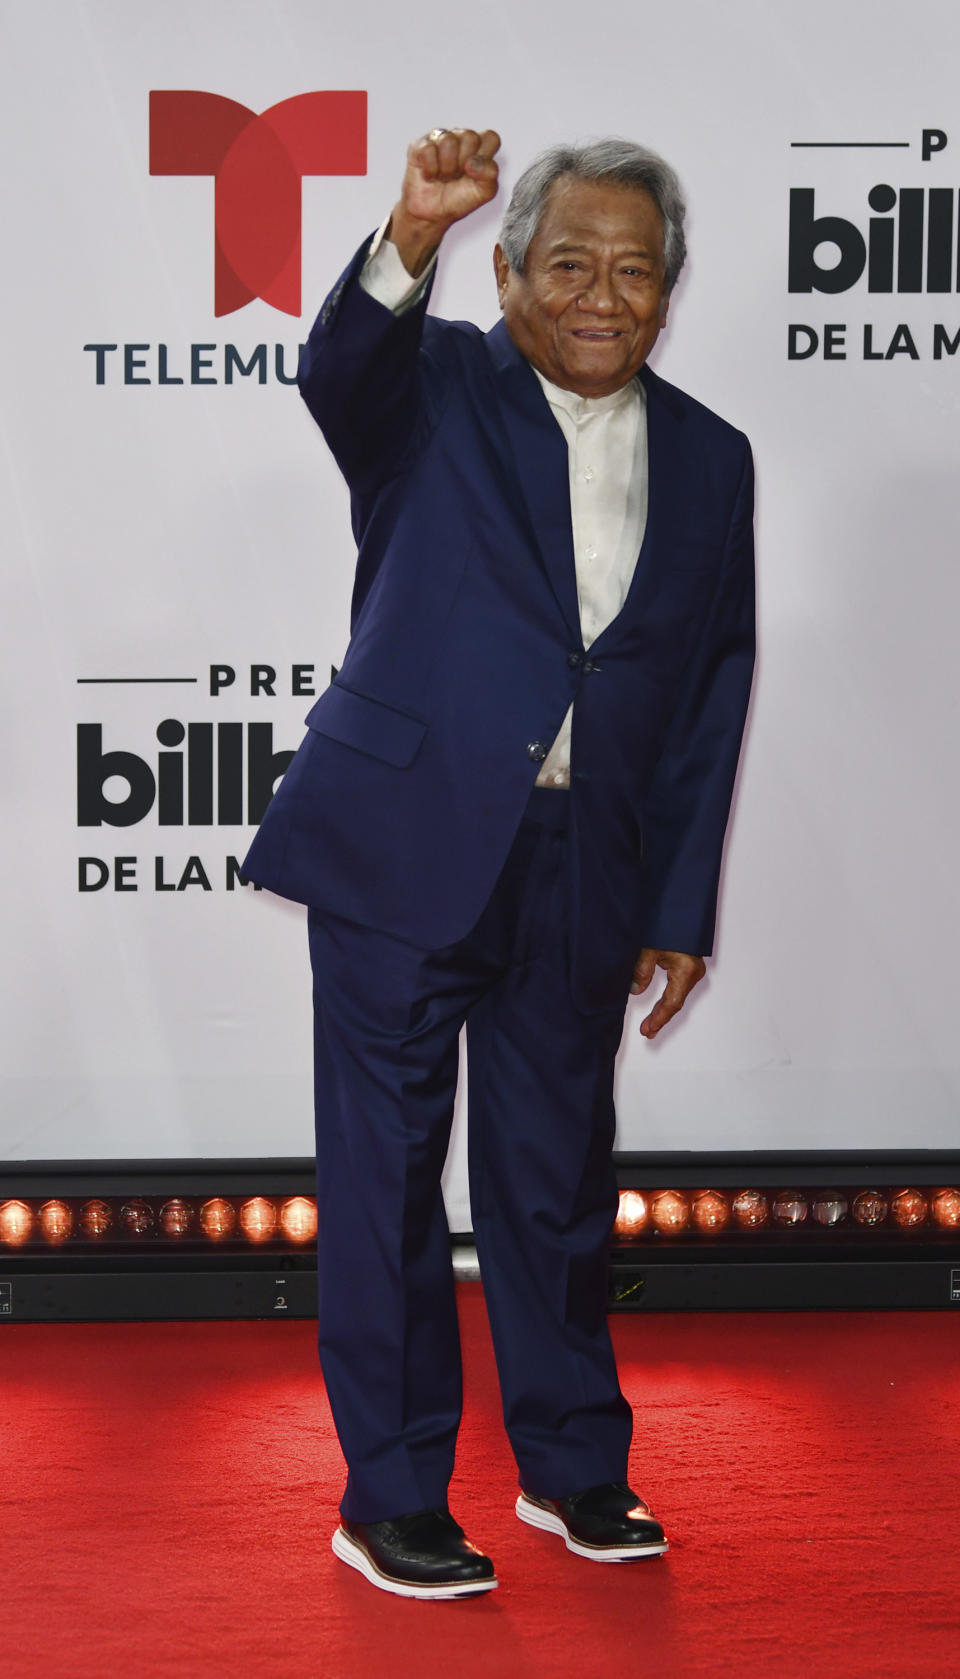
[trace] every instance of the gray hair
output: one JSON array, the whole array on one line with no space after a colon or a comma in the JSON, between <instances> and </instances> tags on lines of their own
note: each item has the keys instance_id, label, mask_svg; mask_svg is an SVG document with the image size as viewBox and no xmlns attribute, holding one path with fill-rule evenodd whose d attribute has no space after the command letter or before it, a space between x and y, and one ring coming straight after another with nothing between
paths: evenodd
<instances>
[{"instance_id":1,"label":"gray hair","mask_svg":"<svg viewBox=\"0 0 960 1679\"><path fill-rule=\"evenodd\" d=\"M514 188L503 219L499 242L513 272L522 274L530 244L538 228L552 184L562 176L593 182L606 182L649 192L661 213L664 237L665 291L671 292L685 260L686 247L683 229L685 206L678 178L672 168L658 154L628 141L610 137L584 145L557 145L539 154L520 177Z\"/></svg>"}]
</instances>

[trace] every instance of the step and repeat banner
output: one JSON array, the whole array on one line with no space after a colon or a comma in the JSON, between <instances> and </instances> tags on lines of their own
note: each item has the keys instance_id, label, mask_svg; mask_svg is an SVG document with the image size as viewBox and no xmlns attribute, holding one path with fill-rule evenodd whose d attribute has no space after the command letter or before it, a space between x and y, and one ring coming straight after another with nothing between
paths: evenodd
<instances>
[{"instance_id":1,"label":"step and repeat banner","mask_svg":"<svg viewBox=\"0 0 960 1679\"><path fill-rule=\"evenodd\" d=\"M353 556L345 489L294 388L298 350L328 287L395 198L408 140L435 124L494 126L503 134L504 194L535 151L556 140L619 133L660 149L678 168L690 202L689 256L655 368L749 432L757 455L761 662L728 852L716 962L684 1018L653 1047L638 1036L645 1004L632 1003L619 1075L620 1146L661 1149L947 1146L958 1140L957 725L960 107L954 74L960 19L945 3L863 13L850 2L792 7L686 0L644 12L615 0L600 14L525 0L461 19L418 0L335 8L304 0L13 5L2 6L4 300L2 673L4 686L3 1111L0 1153L7 1158L295 1155L311 1152L310 1005L304 911L240 884L237 863L346 641ZM433 308L491 325L497 309L491 258L503 197L449 237ZM461 1113L448 1187L455 1219L465 1207Z\"/></svg>"}]
</instances>

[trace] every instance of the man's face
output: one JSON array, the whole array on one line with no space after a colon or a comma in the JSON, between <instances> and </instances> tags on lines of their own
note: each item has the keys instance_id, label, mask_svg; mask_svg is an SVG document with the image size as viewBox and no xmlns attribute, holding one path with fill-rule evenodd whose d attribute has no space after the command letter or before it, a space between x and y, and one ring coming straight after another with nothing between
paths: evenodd
<instances>
[{"instance_id":1,"label":"man's face","mask_svg":"<svg viewBox=\"0 0 960 1679\"><path fill-rule=\"evenodd\" d=\"M586 182L567 176L554 181L522 274L513 272L498 244L494 255L499 297L507 329L520 352L551 382L584 397L608 396L625 385L641 368L666 321L668 298L664 291L663 227L660 212L648 191L604 182Z\"/></svg>"}]
</instances>

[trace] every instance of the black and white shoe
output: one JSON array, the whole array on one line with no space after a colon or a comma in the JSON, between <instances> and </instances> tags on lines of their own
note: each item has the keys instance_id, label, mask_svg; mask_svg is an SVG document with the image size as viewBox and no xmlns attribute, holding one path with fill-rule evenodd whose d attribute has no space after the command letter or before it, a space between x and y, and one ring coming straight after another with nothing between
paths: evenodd
<instances>
[{"instance_id":1,"label":"black and white shoe","mask_svg":"<svg viewBox=\"0 0 960 1679\"><path fill-rule=\"evenodd\" d=\"M448 1511L439 1508L363 1525L343 1519L332 1540L332 1549L338 1558L361 1572L370 1583L382 1590L405 1597L440 1600L458 1598L491 1590L498 1585L492 1561L473 1545Z\"/></svg>"},{"instance_id":2,"label":"black and white shoe","mask_svg":"<svg viewBox=\"0 0 960 1679\"><path fill-rule=\"evenodd\" d=\"M530 1525L561 1536L570 1552L593 1560L611 1562L627 1561L665 1553L669 1549L662 1526L652 1515L648 1507L626 1484L608 1483L559 1500L544 1499L522 1492L517 1501L516 1512L519 1518Z\"/></svg>"}]
</instances>

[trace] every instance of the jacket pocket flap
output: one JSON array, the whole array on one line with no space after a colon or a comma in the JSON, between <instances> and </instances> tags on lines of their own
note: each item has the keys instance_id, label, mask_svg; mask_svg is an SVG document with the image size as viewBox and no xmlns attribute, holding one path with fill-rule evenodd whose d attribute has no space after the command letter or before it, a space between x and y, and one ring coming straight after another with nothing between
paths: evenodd
<instances>
[{"instance_id":1,"label":"jacket pocket flap","mask_svg":"<svg viewBox=\"0 0 960 1679\"><path fill-rule=\"evenodd\" d=\"M410 765L428 727L424 721L334 683L321 696L306 718L307 725L315 731L397 767Z\"/></svg>"}]
</instances>

